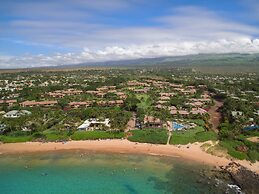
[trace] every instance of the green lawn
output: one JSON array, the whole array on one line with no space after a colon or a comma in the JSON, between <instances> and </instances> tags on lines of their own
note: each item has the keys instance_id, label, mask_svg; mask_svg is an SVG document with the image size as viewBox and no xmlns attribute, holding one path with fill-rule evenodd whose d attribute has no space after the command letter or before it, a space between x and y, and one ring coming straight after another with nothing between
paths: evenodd
<instances>
[{"instance_id":1,"label":"green lawn","mask_svg":"<svg viewBox=\"0 0 259 194\"><path fill-rule=\"evenodd\" d=\"M189 120L192 122L200 126L205 126L205 124L204 120L200 119L192 119L194 120Z\"/></svg>"},{"instance_id":2,"label":"green lawn","mask_svg":"<svg viewBox=\"0 0 259 194\"><path fill-rule=\"evenodd\" d=\"M52 130L54 131L48 130L44 131L43 133L45 137L46 141L62 141L69 140L69 135L67 131L58 131Z\"/></svg>"},{"instance_id":3,"label":"green lawn","mask_svg":"<svg viewBox=\"0 0 259 194\"><path fill-rule=\"evenodd\" d=\"M203 132L199 132L195 134L195 138L198 142L202 142L209 141L209 140L216 141L218 138L216 133L212 131L201 131Z\"/></svg>"},{"instance_id":4,"label":"green lawn","mask_svg":"<svg viewBox=\"0 0 259 194\"><path fill-rule=\"evenodd\" d=\"M147 110L150 106L151 108L152 102L149 98L149 95L145 94L137 94L136 96L139 101L140 99L140 103L137 104L138 107L142 109Z\"/></svg>"},{"instance_id":5,"label":"green lawn","mask_svg":"<svg viewBox=\"0 0 259 194\"><path fill-rule=\"evenodd\" d=\"M166 130L164 129L144 129L140 130L136 130L132 131L132 136L128 137L128 140L136 142L145 143L161 144L165 144L167 143L168 135Z\"/></svg>"},{"instance_id":6,"label":"green lawn","mask_svg":"<svg viewBox=\"0 0 259 194\"><path fill-rule=\"evenodd\" d=\"M182 144L184 145L189 143L200 142L204 142L210 140L217 140L217 136L214 132L210 131L205 131L203 127L198 126L193 129L190 129L186 131L178 131L172 132L172 138L171 136L170 144Z\"/></svg>"},{"instance_id":7,"label":"green lawn","mask_svg":"<svg viewBox=\"0 0 259 194\"><path fill-rule=\"evenodd\" d=\"M10 143L23 142L32 141L33 139L33 137L31 136L7 136L1 135L0 137L0 141L4 143Z\"/></svg>"},{"instance_id":8,"label":"green lawn","mask_svg":"<svg viewBox=\"0 0 259 194\"><path fill-rule=\"evenodd\" d=\"M258 144L256 143L251 142L244 140L222 140L224 141L220 141L219 145L227 149L228 150L228 154L233 157L241 160L246 159L250 160L250 161L254 162L259 160L259 151ZM249 150L245 152L241 152L236 149L236 148L240 146L246 146L248 149Z\"/></svg>"},{"instance_id":9,"label":"green lawn","mask_svg":"<svg viewBox=\"0 0 259 194\"><path fill-rule=\"evenodd\" d=\"M38 138L44 139L44 140L53 142L56 141L66 141L70 139L75 140L86 140L105 139L119 139L124 137L126 135L122 132L116 132L96 131L77 131L71 135L66 131L55 131L47 130L42 133L34 133L33 135L23 136L8 136L4 135L0 136L0 140L4 143L8 143L23 142L31 141Z\"/></svg>"},{"instance_id":10,"label":"green lawn","mask_svg":"<svg viewBox=\"0 0 259 194\"><path fill-rule=\"evenodd\" d=\"M119 139L124 137L125 136L124 132L115 132L99 131L76 131L72 136L71 134L71 139L74 140L88 140L105 139Z\"/></svg>"}]
</instances>

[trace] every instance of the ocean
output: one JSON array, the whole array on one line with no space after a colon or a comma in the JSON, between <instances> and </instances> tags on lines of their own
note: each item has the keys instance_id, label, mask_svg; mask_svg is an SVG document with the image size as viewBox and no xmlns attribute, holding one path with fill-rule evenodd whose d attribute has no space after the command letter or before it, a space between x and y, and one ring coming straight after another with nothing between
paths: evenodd
<instances>
[{"instance_id":1,"label":"ocean","mask_svg":"<svg viewBox=\"0 0 259 194\"><path fill-rule=\"evenodd\" d=\"M170 193L180 194L223 193L227 192L234 193L230 187L228 187L228 182L209 177L212 168L192 161L188 161L178 158L144 155L122 154L92 153L78 150L76 151L52 152L25 154L0 155L0 193L3 194L60 194L75 194L92 193L101 194L105 193L120 194L147 194Z\"/></svg>"}]
</instances>

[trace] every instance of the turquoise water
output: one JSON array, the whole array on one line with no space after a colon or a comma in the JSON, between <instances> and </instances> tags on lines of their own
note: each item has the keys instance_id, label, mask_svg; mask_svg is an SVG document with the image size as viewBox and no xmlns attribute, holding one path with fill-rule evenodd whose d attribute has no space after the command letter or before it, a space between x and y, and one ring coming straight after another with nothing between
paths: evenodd
<instances>
[{"instance_id":1,"label":"turquoise water","mask_svg":"<svg viewBox=\"0 0 259 194\"><path fill-rule=\"evenodd\" d=\"M166 193L177 193L181 194L186 193L223 193L226 189L226 185L223 181L215 187L216 181L207 179L209 178L201 174L201 172L211 171L209 167L204 166L194 163L174 158L153 156L139 155L107 154L87 153L80 151L63 152L15 155L0 155L0 193L5 194L24 194L33 193L37 194L54 193L74 193L78 194L83 193L107 193L120 194L145 193L149 194Z\"/></svg>"},{"instance_id":2,"label":"turquoise water","mask_svg":"<svg viewBox=\"0 0 259 194\"><path fill-rule=\"evenodd\" d=\"M185 126L176 122L173 122L173 129L176 130L180 130L185 127Z\"/></svg>"}]
</instances>

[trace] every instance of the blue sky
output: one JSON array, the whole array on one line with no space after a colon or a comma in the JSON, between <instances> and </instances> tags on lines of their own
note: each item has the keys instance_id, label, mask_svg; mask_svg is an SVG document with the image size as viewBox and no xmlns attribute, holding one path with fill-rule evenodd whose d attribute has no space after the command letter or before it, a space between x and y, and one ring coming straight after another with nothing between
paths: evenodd
<instances>
[{"instance_id":1,"label":"blue sky","mask_svg":"<svg viewBox=\"0 0 259 194\"><path fill-rule=\"evenodd\" d=\"M250 53L259 52L259 0L253 0L128 0L23 0L1 0L0 15L0 68L7 68L72 64L84 62L127 59L148 57L169 56L203 53L233 52Z\"/></svg>"}]
</instances>

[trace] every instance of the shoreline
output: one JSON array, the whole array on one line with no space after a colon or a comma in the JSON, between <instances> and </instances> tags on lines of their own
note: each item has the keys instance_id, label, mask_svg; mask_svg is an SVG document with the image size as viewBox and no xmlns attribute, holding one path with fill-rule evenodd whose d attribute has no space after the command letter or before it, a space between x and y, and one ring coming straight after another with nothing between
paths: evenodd
<instances>
[{"instance_id":1,"label":"shoreline","mask_svg":"<svg viewBox=\"0 0 259 194\"><path fill-rule=\"evenodd\" d=\"M0 144L0 155L7 154L16 154L54 151L71 150L82 150L107 153L132 154L144 154L160 156L178 157L179 158L195 161L203 164L218 167L223 166L227 166L231 162L235 162L256 173L259 174L259 162L253 163L252 164L248 161L242 160L232 160L222 157L215 156L207 153L199 147L204 143L197 143L186 145L181 145L180 148L174 145L163 145L143 143L131 142L127 140L117 140L97 140L75 141L69 141L64 143L60 142L48 142L46 143L36 142L14 143Z\"/></svg>"}]
</instances>

